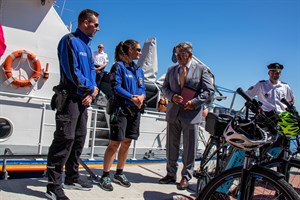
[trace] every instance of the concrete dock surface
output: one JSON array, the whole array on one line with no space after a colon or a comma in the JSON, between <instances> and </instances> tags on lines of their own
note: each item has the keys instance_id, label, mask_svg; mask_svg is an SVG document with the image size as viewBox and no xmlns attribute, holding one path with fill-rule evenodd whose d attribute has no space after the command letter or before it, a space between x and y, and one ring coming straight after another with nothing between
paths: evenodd
<instances>
[{"instance_id":1,"label":"concrete dock surface","mask_svg":"<svg viewBox=\"0 0 300 200\"><path fill-rule=\"evenodd\" d=\"M91 191L69 190L65 190L66 195L72 200L88 200L101 199L110 200L114 199L131 200L191 200L195 199L196 183L197 179L193 178L190 182L189 188L186 190L178 190L175 184L158 184L159 179L166 175L166 163L141 163L137 164L125 165L124 173L131 183L131 187L127 188L121 186L113 182L114 191L105 191L102 189L95 183ZM23 200L46 199L45 195L47 180L46 176L39 178L30 178L16 179L0 180L0 200ZM177 183L180 181L181 177L180 173L182 164L180 162L177 177ZM98 169L91 169L95 174L100 175L102 174L102 170ZM84 169L80 172L84 176L88 177L89 175ZM113 176L115 168L113 165L111 173L111 177Z\"/></svg>"}]
</instances>

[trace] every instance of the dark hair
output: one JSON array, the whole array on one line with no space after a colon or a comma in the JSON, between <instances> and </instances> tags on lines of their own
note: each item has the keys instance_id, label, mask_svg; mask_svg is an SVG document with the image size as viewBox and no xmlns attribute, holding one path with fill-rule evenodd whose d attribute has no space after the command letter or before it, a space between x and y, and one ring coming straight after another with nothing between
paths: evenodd
<instances>
[{"instance_id":1,"label":"dark hair","mask_svg":"<svg viewBox=\"0 0 300 200\"><path fill-rule=\"evenodd\" d=\"M100 15L97 12L90 9L85 9L81 11L78 17L78 25L85 21L86 20L91 21L92 19L92 17L93 15L97 17Z\"/></svg>"},{"instance_id":2,"label":"dark hair","mask_svg":"<svg viewBox=\"0 0 300 200\"><path fill-rule=\"evenodd\" d=\"M193 47L192 49L192 44L189 42L182 42L178 44L177 43L176 48L182 48L186 51L190 53L192 53Z\"/></svg>"},{"instance_id":3,"label":"dark hair","mask_svg":"<svg viewBox=\"0 0 300 200\"><path fill-rule=\"evenodd\" d=\"M115 49L115 62L119 61L123 61L124 63L128 64L133 61L129 58L129 49L134 50L136 49L137 44L139 44L139 42L135 40L126 40L124 43L123 41L118 44Z\"/></svg>"}]
</instances>

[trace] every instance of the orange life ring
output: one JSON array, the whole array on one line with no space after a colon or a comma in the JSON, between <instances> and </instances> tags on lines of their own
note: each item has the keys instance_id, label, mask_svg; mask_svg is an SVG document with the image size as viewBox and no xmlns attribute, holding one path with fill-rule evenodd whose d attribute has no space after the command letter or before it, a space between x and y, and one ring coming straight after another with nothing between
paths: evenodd
<instances>
[{"instance_id":1,"label":"orange life ring","mask_svg":"<svg viewBox=\"0 0 300 200\"><path fill-rule=\"evenodd\" d=\"M7 77L7 79L13 78L12 84L19 87L29 87L32 85L31 80L32 79L38 79L36 78L40 77L42 68L39 59L32 53L25 50L18 50L13 52L9 55L6 58L3 65L6 77ZM14 60L21 57L23 53L26 53L27 54L27 58L32 64L33 62L33 67L34 67L32 76L29 78L24 80L18 79L20 78L13 77L12 68L13 70L13 64Z\"/></svg>"}]
</instances>

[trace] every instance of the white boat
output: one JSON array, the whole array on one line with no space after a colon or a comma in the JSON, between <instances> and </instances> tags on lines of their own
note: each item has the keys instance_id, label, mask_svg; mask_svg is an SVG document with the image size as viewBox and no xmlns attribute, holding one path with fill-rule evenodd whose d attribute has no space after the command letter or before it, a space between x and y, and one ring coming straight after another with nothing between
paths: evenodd
<instances>
[{"instance_id":1,"label":"white boat","mask_svg":"<svg viewBox=\"0 0 300 200\"><path fill-rule=\"evenodd\" d=\"M20 1L0 0L0 22L3 27L7 48L0 61L2 65L0 72L0 117L2 122L0 140L1 144L0 148L0 152L4 152L4 148L8 148L15 154L23 153L46 154L53 137L55 125L54 111L50 109L50 100L53 94L52 88L59 83L59 65L57 57L57 45L62 36L69 32L67 28L55 10L52 5L54 1L44 1L34 0ZM137 150L134 153L140 149L148 150L155 149L163 149L165 144L165 130L166 124L164 120L166 114L157 112L155 108L159 95L159 90L155 87L153 88L158 92L149 99L155 107L146 111L141 120L141 135L138 141L132 145L132 149ZM109 130L108 123L108 117L105 113L105 110L94 105L89 108L88 133L86 140L84 154L87 154L91 160L97 155L102 153L108 142L108 136ZM21 54L19 58L15 58L11 66L13 74L9 79L9 70L4 67L8 62L5 58L10 58L12 54L19 50L24 50ZM143 50L152 51L156 49L155 44L155 39L145 42ZM32 63L25 58L31 54L37 55L34 60L38 59L41 65L41 70L37 69L36 62ZM32 77L37 70L41 73L35 82ZM158 60L154 59L155 63L149 63L152 65L156 65ZM105 96L103 98L101 103L106 103ZM27 85L19 84L27 80ZM7 129L9 125L11 130ZM134 154L131 158L135 158Z\"/></svg>"},{"instance_id":2,"label":"white boat","mask_svg":"<svg viewBox=\"0 0 300 200\"><path fill-rule=\"evenodd\" d=\"M0 0L0 23L3 27L7 48L0 60L0 161L1 166L0 173L5 172L3 178L8 180L0 182L1 197L5 199L38 199L43 198L46 185L46 178L15 180L11 180L7 177L14 172L39 172L45 170L46 156L48 152L48 148L52 141L55 128L55 112L50 107L50 100L53 94L52 88L59 83L59 65L57 55L57 45L62 36L70 32L53 7L54 0ZM125 191L123 187L116 186L120 193L108 193L95 186L90 193L82 193L78 191L66 191L67 195L74 199L89 198L93 199L103 195L108 199L174 199L184 197L194 198L189 194L195 192L195 179L191 184L190 191L178 191L174 193L176 187L172 185L161 186L157 184L159 178L165 175L165 154L166 132L165 112L157 112L157 106L160 96L160 87L164 77L156 78L158 68L157 64L156 41L154 37L145 40L142 50L143 54L137 64L143 67L145 73L147 89L147 108L141 119L140 136L138 140L131 144L128 161L139 165L126 167L126 171L134 186ZM88 132L82 156L85 163L94 168L101 168L104 152L108 143L109 125L108 121L109 117L105 112L106 97L102 96L97 102L88 109ZM202 127L200 136L198 150L204 149L204 142L207 136ZM108 81L102 83L101 91L108 96L110 92ZM82 173L90 173L87 169ZM153 162L163 162L158 164Z\"/></svg>"},{"instance_id":3,"label":"white boat","mask_svg":"<svg viewBox=\"0 0 300 200\"><path fill-rule=\"evenodd\" d=\"M59 65L57 55L57 45L62 36L70 32L53 7L54 0L28 0L24 1L14 0L0 0L0 23L3 27L7 48L0 60L1 67L0 72L0 160L6 158L12 159L31 158L44 158L52 141L55 128L55 112L50 107L50 100L53 94L52 88L59 83ZM157 63L156 38L150 38L145 41L142 50L143 54L138 63L144 69L147 89L147 108L141 119L140 136L137 141L132 143L128 158L132 160L146 159L151 160L158 160L165 159L166 130L165 113L157 111L157 106L160 96L159 86L164 78L156 78L158 68ZM104 152L108 143L109 127L109 117L105 112L106 96L104 95L93 105L88 110L88 132L82 157L88 160L102 160ZM104 80L100 90L109 97L110 91L109 82ZM203 142L207 136L201 134L199 138L199 150L204 148ZM33 56L28 59L28 55Z\"/></svg>"}]
</instances>

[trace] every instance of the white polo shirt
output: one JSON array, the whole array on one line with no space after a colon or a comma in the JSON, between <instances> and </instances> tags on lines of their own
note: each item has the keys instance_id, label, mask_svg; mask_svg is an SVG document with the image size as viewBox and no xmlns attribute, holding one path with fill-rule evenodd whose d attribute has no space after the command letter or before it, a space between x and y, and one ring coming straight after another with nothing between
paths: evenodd
<instances>
[{"instance_id":1,"label":"white polo shirt","mask_svg":"<svg viewBox=\"0 0 300 200\"><path fill-rule=\"evenodd\" d=\"M108 56L103 50L100 54L98 51L94 51L96 52L93 52L93 55L94 65L101 65L105 62L108 63L109 61Z\"/></svg>"}]
</instances>

